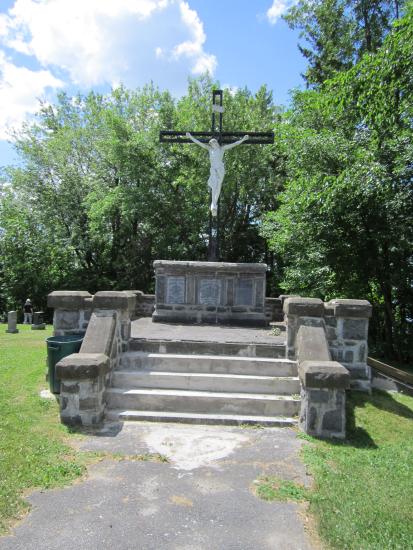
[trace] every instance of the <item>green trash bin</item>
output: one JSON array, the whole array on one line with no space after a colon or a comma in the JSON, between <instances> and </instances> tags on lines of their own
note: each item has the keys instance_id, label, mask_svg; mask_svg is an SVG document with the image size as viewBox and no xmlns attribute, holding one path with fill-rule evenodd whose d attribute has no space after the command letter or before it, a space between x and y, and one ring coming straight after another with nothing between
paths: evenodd
<instances>
[{"instance_id":1,"label":"green trash bin","mask_svg":"<svg viewBox=\"0 0 413 550\"><path fill-rule=\"evenodd\" d=\"M60 379L57 378L55 372L55 366L59 361L70 354L79 352L84 336L80 334L75 334L71 335L50 337L46 339L47 347L48 376L50 391L54 394L60 394Z\"/></svg>"}]
</instances>

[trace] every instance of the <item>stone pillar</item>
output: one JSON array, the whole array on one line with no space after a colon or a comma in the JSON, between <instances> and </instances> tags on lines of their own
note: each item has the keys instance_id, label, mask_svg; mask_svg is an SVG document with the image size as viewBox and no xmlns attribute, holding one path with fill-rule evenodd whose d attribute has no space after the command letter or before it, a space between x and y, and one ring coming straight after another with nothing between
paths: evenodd
<instances>
[{"instance_id":1,"label":"stone pillar","mask_svg":"<svg viewBox=\"0 0 413 550\"><path fill-rule=\"evenodd\" d=\"M69 425L79 424L85 426L92 426L101 422L103 418L105 409L105 399L104 390L110 385L112 372L118 366L121 353L127 350L131 328L131 318L134 314L135 309L136 295L132 292L103 291L95 294L91 302L92 312L90 320L79 354L73 354L60 361L57 365L57 373L61 380L60 406L62 422Z\"/></svg>"},{"instance_id":2,"label":"stone pillar","mask_svg":"<svg viewBox=\"0 0 413 550\"><path fill-rule=\"evenodd\" d=\"M49 308L54 308L53 326L54 328L54 336L62 336L74 334L85 334L90 319L92 306L92 297L90 293L86 291L54 291L48 295L47 303Z\"/></svg>"},{"instance_id":3,"label":"stone pillar","mask_svg":"<svg viewBox=\"0 0 413 550\"><path fill-rule=\"evenodd\" d=\"M301 408L299 424L301 429L306 433L318 437L344 439L346 434L346 418L345 403L346 395L345 390L349 388L350 376L346 368L334 361L305 361L299 364L299 375L302 386L301 399Z\"/></svg>"},{"instance_id":4,"label":"stone pillar","mask_svg":"<svg viewBox=\"0 0 413 550\"><path fill-rule=\"evenodd\" d=\"M104 413L104 403L105 379L110 367L109 358L103 353L78 353L65 357L57 364L56 369L57 376L61 379L60 408L60 415L62 423L72 426L77 425L90 426L97 425L102 421Z\"/></svg>"},{"instance_id":5,"label":"stone pillar","mask_svg":"<svg viewBox=\"0 0 413 550\"><path fill-rule=\"evenodd\" d=\"M17 312L15 311L11 311L9 312L8 313L8 327L6 330L7 333L10 333L14 334L20 332L17 328Z\"/></svg>"},{"instance_id":6,"label":"stone pillar","mask_svg":"<svg viewBox=\"0 0 413 550\"><path fill-rule=\"evenodd\" d=\"M284 300L283 309L285 317L287 332L286 356L290 359L296 359L296 341L299 328L303 326L324 327L324 305L321 299L314 298L290 297Z\"/></svg>"},{"instance_id":7,"label":"stone pillar","mask_svg":"<svg viewBox=\"0 0 413 550\"><path fill-rule=\"evenodd\" d=\"M367 300L335 299L325 304L325 319L327 330L327 337L332 358L346 367L350 373L352 388L365 391L371 391L371 372L367 364L368 342L368 326L372 311L372 305Z\"/></svg>"}]
</instances>

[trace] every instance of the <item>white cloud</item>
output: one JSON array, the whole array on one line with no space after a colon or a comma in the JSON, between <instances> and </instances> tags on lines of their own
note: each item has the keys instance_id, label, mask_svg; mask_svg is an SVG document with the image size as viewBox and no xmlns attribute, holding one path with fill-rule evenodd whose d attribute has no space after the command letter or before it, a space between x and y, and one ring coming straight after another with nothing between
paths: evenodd
<instances>
[{"instance_id":1,"label":"white cloud","mask_svg":"<svg viewBox=\"0 0 413 550\"><path fill-rule=\"evenodd\" d=\"M3 54L0 60L0 115L9 124L21 122L24 118L24 113L31 114L37 110L37 97L65 86L87 89L92 87L109 85L116 87L122 82L131 87L139 86L151 80L175 93L185 90L188 73L197 74L208 71L213 75L217 62L216 57L204 50L206 38L202 21L186 0L14 0L14 4L7 13L0 13L0 44L7 48L7 61ZM20 66L24 57L20 56L17 62L12 59L16 53L27 57L30 69ZM36 66L43 70L31 70ZM0 140L4 133L0 128Z\"/></svg>"},{"instance_id":2,"label":"white cloud","mask_svg":"<svg viewBox=\"0 0 413 550\"><path fill-rule=\"evenodd\" d=\"M295 2L295 0L273 0L271 7L267 10L266 15L268 20L273 26L278 20Z\"/></svg>"},{"instance_id":3,"label":"white cloud","mask_svg":"<svg viewBox=\"0 0 413 550\"><path fill-rule=\"evenodd\" d=\"M198 14L183 0L16 0L14 5L9 11L7 21L8 32L5 41L7 46L19 52L33 56L43 67L56 67L66 70L73 84L86 87L127 80L131 70L143 70L149 60L154 61L158 58L176 63L184 59L187 70L196 74L205 70L214 71L216 58L202 50L206 37ZM0 19L0 34L5 23Z\"/></svg>"},{"instance_id":4,"label":"white cloud","mask_svg":"<svg viewBox=\"0 0 413 550\"><path fill-rule=\"evenodd\" d=\"M3 52L0 49L0 139L8 139L8 130L20 125L24 121L28 114L32 114L39 110L39 99L44 97L49 88L57 89L63 86L63 82L56 78L47 70L42 70L34 71L25 67L17 66L8 60Z\"/></svg>"}]
</instances>

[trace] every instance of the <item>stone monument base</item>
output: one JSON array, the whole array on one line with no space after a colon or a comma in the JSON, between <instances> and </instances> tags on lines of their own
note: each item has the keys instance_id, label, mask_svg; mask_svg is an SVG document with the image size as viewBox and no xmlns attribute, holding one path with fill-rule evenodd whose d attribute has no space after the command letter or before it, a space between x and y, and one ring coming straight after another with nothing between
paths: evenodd
<instances>
[{"instance_id":1,"label":"stone monument base","mask_svg":"<svg viewBox=\"0 0 413 550\"><path fill-rule=\"evenodd\" d=\"M155 310L152 316L153 322L198 323L239 325L246 326L268 326L264 305L266 284L266 264L168 261L159 260L154 262L156 281L155 304Z\"/></svg>"},{"instance_id":2,"label":"stone monument base","mask_svg":"<svg viewBox=\"0 0 413 550\"><path fill-rule=\"evenodd\" d=\"M40 323L42 324L32 324L31 327L32 330L45 330L46 326L45 323Z\"/></svg>"}]
</instances>

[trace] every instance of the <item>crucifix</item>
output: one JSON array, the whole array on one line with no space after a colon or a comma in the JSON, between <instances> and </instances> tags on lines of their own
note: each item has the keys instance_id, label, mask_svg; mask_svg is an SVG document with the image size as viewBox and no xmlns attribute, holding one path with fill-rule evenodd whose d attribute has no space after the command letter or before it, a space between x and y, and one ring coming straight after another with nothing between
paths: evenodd
<instances>
[{"instance_id":1,"label":"crucifix","mask_svg":"<svg viewBox=\"0 0 413 550\"><path fill-rule=\"evenodd\" d=\"M219 197L225 173L225 168L223 159L226 151L242 144L270 144L274 142L274 132L224 132L223 127L223 90L213 90L212 95L212 123L210 132L192 132L160 131L160 142L167 143L193 143L207 150L209 154L211 167L208 181L211 197L209 232L208 261L219 261Z\"/></svg>"}]
</instances>

